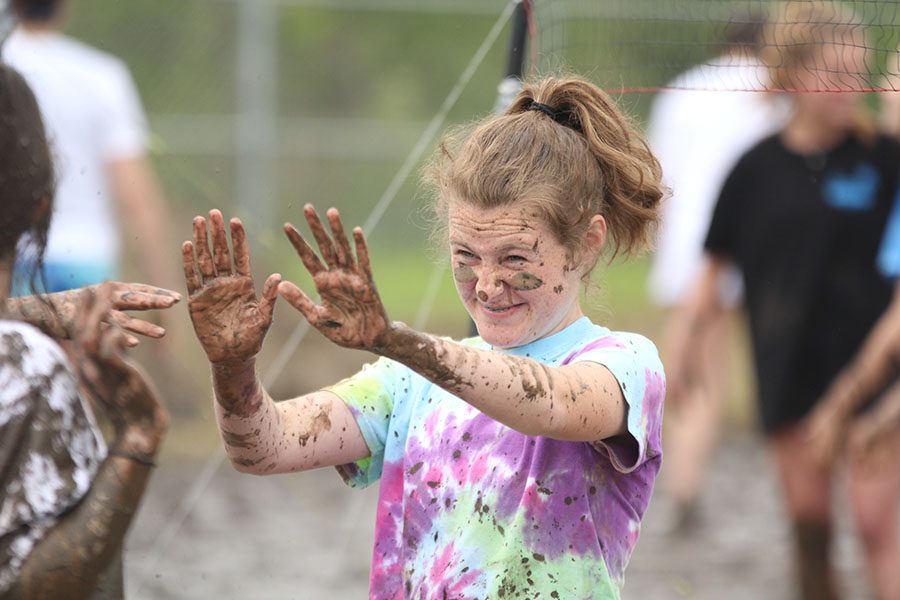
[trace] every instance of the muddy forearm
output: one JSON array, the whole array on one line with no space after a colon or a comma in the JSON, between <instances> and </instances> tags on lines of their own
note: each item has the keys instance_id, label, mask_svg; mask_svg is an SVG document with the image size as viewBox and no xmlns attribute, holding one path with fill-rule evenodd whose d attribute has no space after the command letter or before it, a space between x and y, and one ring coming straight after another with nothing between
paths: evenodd
<instances>
[{"instance_id":1,"label":"muddy forearm","mask_svg":"<svg viewBox=\"0 0 900 600\"><path fill-rule=\"evenodd\" d=\"M63 598L72 599L89 598L99 584L101 577L119 558L127 531L136 512L149 476L150 467L131 459L118 456L109 456L101 467L88 493L75 508L64 516L35 547L24 563L19 580L9 598L48 599Z\"/></svg>"},{"instance_id":2,"label":"muddy forearm","mask_svg":"<svg viewBox=\"0 0 900 600\"><path fill-rule=\"evenodd\" d=\"M624 402L617 384L611 374L601 381L586 381L575 372L565 373L532 359L473 348L415 331L401 323L395 323L387 345L376 352L404 364L439 386L456 395L498 421L522 433L574 440L594 440L618 433L624 421Z\"/></svg>"},{"instance_id":3,"label":"muddy forearm","mask_svg":"<svg viewBox=\"0 0 900 600\"><path fill-rule=\"evenodd\" d=\"M33 295L7 299L7 308L13 317L17 318L38 328L51 337L58 339L67 339L71 336L67 324L69 312L65 307L66 303L63 296L70 292L63 292L45 296L46 300L42 300L39 296Z\"/></svg>"},{"instance_id":4,"label":"muddy forearm","mask_svg":"<svg viewBox=\"0 0 900 600\"><path fill-rule=\"evenodd\" d=\"M274 403L265 391L257 376L254 358L228 363L215 363L211 364L217 421L228 456L234 466L240 470L249 470L263 461L267 457L268 444L262 444L259 438L263 432L275 436L280 428L280 421Z\"/></svg>"},{"instance_id":5,"label":"muddy forearm","mask_svg":"<svg viewBox=\"0 0 900 600\"><path fill-rule=\"evenodd\" d=\"M242 472L260 475L299 471L351 462L368 456L368 449L350 411L337 396L330 392L317 392L279 403L274 402L259 382L252 364L245 364L229 367L213 366L217 419L228 456L235 468Z\"/></svg>"}]
</instances>

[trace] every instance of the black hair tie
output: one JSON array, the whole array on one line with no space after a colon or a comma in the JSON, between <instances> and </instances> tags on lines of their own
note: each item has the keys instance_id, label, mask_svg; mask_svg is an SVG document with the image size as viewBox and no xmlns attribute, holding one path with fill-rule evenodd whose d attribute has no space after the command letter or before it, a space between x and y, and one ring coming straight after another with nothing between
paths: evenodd
<instances>
[{"instance_id":1,"label":"black hair tie","mask_svg":"<svg viewBox=\"0 0 900 600\"><path fill-rule=\"evenodd\" d=\"M559 124L574 130L579 133L583 133L577 117L571 110L563 111L558 110L546 104L531 100L530 104L526 108L526 110L535 110L541 112Z\"/></svg>"}]
</instances>

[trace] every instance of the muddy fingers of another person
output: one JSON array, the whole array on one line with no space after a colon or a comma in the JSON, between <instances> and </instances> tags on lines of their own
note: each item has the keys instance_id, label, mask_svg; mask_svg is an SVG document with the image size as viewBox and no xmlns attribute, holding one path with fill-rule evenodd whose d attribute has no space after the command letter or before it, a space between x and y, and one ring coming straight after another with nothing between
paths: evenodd
<instances>
[{"instance_id":1,"label":"muddy fingers of another person","mask_svg":"<svg viewBox=\"0 0 900 600\"><path fill-rule=\"evenodd\" d=\"M261 298L257 299L255 285L250 272L250 258L243 227L238 219L232 219L230 223L234 253L228 251L223 219L218 211L211 211L210 218L218 267L214 263L207 242L206 221L201 217L194 218L194 241L182 244L184 270L189 294L188 307L195 332L211 363L251 359L258 353L272 321L274 303L280 275L272 275L267 281ZM226 268L224 264L226 257L230 264Z\"/></svg>"},{"instance_id":2,"label":"muddy fingers of another person","mask_svg":"<svg viewBox=\"0 0 900 600\"><path fill-rule=\"evenodd\" d=\"M88 314L83 318L80 341L77 351L79 371L82 382L95 398L97 404L106 414L116 431L116 446L151 457L156 451L169 422L168 413L159 400L148 379L137 366L129 362L123 355L128 336L115 324L108 325L109 297L99 292Z\"/></svg>"}]
</instances>

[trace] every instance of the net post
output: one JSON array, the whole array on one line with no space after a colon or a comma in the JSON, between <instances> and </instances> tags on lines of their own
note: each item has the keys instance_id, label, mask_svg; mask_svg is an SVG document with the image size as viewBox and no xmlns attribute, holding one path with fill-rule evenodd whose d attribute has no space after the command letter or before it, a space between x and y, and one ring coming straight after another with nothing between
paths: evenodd
<instances>
[{"instance_id":1,"label":"net post","mask_svg":"<svg viewBox=\"0 0 900 600\"><path fill-rule=\"evenodd\" d=\"M526 4L527 0L516 0L514 11L511 20L511 32L504 75L497 89L497 97L493 111L498 114L504 112L521 89L521 85L524 68L527 41L528 25L528 12Z\"/></svg>"}]
</instances>

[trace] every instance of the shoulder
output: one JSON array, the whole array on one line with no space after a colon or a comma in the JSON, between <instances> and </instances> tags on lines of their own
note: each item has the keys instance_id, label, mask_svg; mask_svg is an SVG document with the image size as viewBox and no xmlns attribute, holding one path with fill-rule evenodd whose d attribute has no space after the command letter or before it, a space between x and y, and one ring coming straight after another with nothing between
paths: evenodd
<instances>
[{"instance_id":1,"label":"shoulder","mask_svg":"<svg viewBox=\"0 0 900 600\"><path fill-rule=\"evenodd\" d=\"M90 69L101 74L109 74L120 75L129 71L122 60L111 54L98 49L72 37L62 35L58 39L59 52L71 58L73 63L81 65L86 70Z\"/></svg>"},{"instance_id":2,"label":"shoulder","mask_svg":"<svg viewBox=\"0 0 900 600\"><path fill-rule=\"evenodd\" d=\"M0 320L0 368L14 366L23 372L26 376L31 375L50 374L60 366L66 364L66 358L58 343L33 326L19 321L9 320Z\"/></svg>"},{"instance_id":3,"label":"shoulder","mask_svg":"<svg viewBox=\"0 0 900 600\"><path fill-rule=\"evenodd\" d=\"M31 325L15 321L0 320L0 425L7 425L15 421L16 416L46 410L65 413L71 412L73 403L79 398L74 377L69 369L67 360L62 350L56 342Z\"/></svg>"},{"instance_id":4,"label":"shoulder","mask_svg":"<svg viewBox=\"0 0 900 600\"><path fill-rule=\"evenodd\" d=\"M644 336L636 333L619 331L612 331L604 327L590 323L578 343L564 360L562 364L567 364L587 360L602 354L612 354L626 357L630 356L639 362L649 362L648 366L656 366L659 362L659 354L656 346L651 340Z\"/></svg>"},{"instance_id":5,"label":"shoulder","mask_svg":"<svg viewBox=\"0 0 900 600\"><path fill-rule=\"evenodd\" d=\"M55 36L44 44L47 49L41 52L45 69L67 73L71 80L89 86L93 91L106 97L116 97L128 92L133 86L130 72L125 62L113 55L93 47L69 36Z\"/></svg>"},{"instance_id":6,"label":"shoulder","mask_svg":"<svg viewBox=\"0 0 900 600\"><path fill-rule=\"evenodd\" d=\"M757 177L760 170L764 170L769 174L774 169L784 165L784 158L785 150L777 133L764 138L745 151L734 164L729 175L730 179L745 177Z\"/></svg>"}]
</instances>

